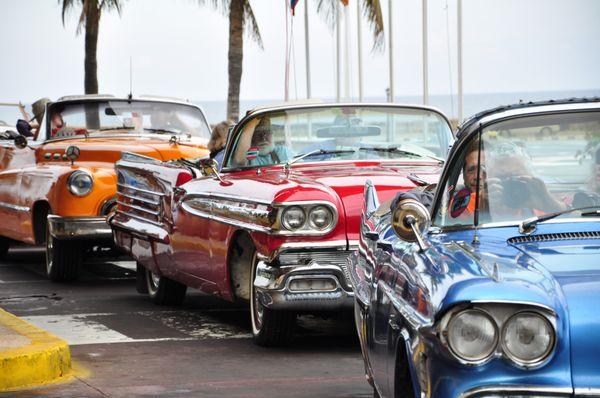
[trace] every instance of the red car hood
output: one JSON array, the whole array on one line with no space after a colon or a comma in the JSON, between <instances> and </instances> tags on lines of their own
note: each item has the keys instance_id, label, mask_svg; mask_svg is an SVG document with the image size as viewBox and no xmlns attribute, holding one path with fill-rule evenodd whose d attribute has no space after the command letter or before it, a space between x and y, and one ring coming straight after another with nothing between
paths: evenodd
<instances>
[{"instance_id":1,"label":"red car hood","mask_svg":"<svg viewBox=\"0 0 600 398\"><path fill-rule=\"evenodd\" d=\"M262 177L277 185L284 181L289 184L305 186L315 184L321 185L325 190L333 190L343 204L346 222L346 233L348 241L356 241L359 237L359 229L365 182L370 179L376 187L380 202L390 201L400 190L409 190L418 185L406 177L411 173L430 183L436 183L441 173L441 167L438 163L426 162L383 163L377 162L369 162L357 164L328 164L326 168L322 165L294 165L289 175L279 172L274 172L271 176L269 171ZM270 180L273 178L278 181Z\"/></svg>"}]
</instances>

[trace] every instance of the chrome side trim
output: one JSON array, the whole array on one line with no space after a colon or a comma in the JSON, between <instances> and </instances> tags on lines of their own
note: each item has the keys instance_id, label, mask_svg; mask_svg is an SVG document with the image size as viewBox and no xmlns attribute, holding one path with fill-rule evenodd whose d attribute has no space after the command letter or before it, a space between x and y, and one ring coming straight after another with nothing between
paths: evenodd
<instances>
[{"instance_id":1,"label":"chrome side trim","mask_svg":"<svg viewBox=\"0 0 600 398\"><path fill-rule=\"evenodd\" d=\"M23 212L28 213L32 210L28 207L24 206L20 206L4 202L0 202L0 207L7 208L5 209L13 210L19 212Z\"/></svg>"},{"instance_id":2,"label":"chrome side trim","mask_svg":"<svg viewBox=\"0 0 600 398\"><path fill-rule=\"evenodd\" d=\"M126 184L121 183L117 183L117 187L119 188L130 189L136 191L137 191L148 194L163 197L161 196L165 196L165 193L148 190Z\"/></svg>"},{"instance_id":3,"label":"chrome side trim","mask_svg":"<svg viewBox=\"0 0 600 398\"><path fill-rule=\"evenodd\" d=\"M554 387L536 386L518 385L514 386L500 385L494 385L490 386L476 387L460 394L457 398L469 398L484 397L484 394L489 394L496 396L499 394L526 394L531 393L554 394L566 395L564 397L568 397L573 393L573 389L570 387Z\"/></svg>"},{"instance_id":4,"label":"chrome side trim","mask_svg":"<svg viewBox=\"0 0 600 398\"><path fill-rule=\"evenodd\" d=\"M149 214L153 215L157 217L160 216L160 211L155 211L131 204L130 204L117 200L116 204L126 207ZM134 200L138 200L137 198Z\"/></svg>"},{"instance_id":5,"label":"chrome side trim","mask_svg":"<svg viewBox=\"0 0 600 398\"><path fill-rule=\"evenodd\" d=\"M471 300L467 302L474 304L499 304L520 305L536 307L543 309L549 312L556 317L556 313L554 309L544 304L539 303L535 302L514 300L516 301L508 300L499 300L493 299L495 300Z\"/></svg>"},{"instance_id":6,"label":"chrome side trim","mask_svg":"<svg viewBox=\"0 0 600 398\"><path fill-rule=\"evenodd\" d=\"M594 387L587 388L583 387L576 387L574 391L575 396L585 396L600 397L600 388Z\"/></svg>"},{"instance_id":7,"label":"chrome side trim","mask_svg":"<svg viewBox=\"0 0 600 398\"><path fill-rule=\"evenodd\" d=\"M231 195L227 195L215 193L205 193L199 192L197 193L189 194L182 198L182 202L183 201L193 198L199 197L203 198L220 199L230 201L236 201L253 204L270 205L273 203L267 200L256 199L244 196Z\"/></svg>"},{"instance_id":8,"label":"chrome side trim","mask_svg":"<svg viewBox=\"0 0 600 398\"><path fill-rule=\"evenodd\" d=\"M197 207L184 201L181 206L187 213L210 220L220 222L225 224L239 227L243 229L270 234L274 231L269 227L262 226L246 221L219 216L211 214L211 204L207 203L201 204L203 208L199 208L200 203L196 203Z\"/></svg>"}]
</instances>

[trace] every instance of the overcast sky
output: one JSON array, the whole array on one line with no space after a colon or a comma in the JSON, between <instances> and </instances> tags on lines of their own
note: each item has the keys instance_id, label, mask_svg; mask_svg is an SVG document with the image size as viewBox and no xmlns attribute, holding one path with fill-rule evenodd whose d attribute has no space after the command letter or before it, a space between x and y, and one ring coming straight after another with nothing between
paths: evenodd
<instances>
[{"instance_id":1,"label":"overcast sky","mask_svg":"<svg viewBox=\"0 0 600 398\"><path fill-rule=\"evenodd\" d=\"M464 92L472 93L600 89L600 0L463 0L464 40ZM102 14L98 54L98 73L100 93L126 94L129 90L129 58L133 59L133 86L135 94L158 94L201 100L225 100L227 91L227 18L207 6L203 7L193 0L123 0L122 13ZM58 0L1 0L0 5L0 101L31 101L43 96L54 97L83 92L84 35L75 36L78 13L71 13L65 26L61 22ZM285 0L250 0L264 40L264 51L246 38L241 99L282 99L284 92ZM396 96L420 95L422 82L421 0L393 0L393 48L395 55L394 79ZM456 93L456 0L429 0L429 30L430 90L432 94ZM316 1L309 0L313 97L331 97L335 96L334 37L322 17L315 15ZM371 34L363 24L365 96L382 96L389 84L387 51L371 54ZM290 91L292 99L305 97L304 36L304 0L300 0L294 20L294 59ZM356 35L356 0L350 0L351 22L351 95L357 96ZM388 1L383 0L386 29L388 21Z\"/></svg>"}]
</instances>

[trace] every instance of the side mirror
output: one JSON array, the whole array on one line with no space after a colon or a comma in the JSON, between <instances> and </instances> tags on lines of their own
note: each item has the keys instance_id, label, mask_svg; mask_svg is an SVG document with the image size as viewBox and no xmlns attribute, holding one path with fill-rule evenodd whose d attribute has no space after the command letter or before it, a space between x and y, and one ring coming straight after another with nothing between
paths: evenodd
<instances>
[{"instance_id":1,"label":"side mirror","mask_svg":"<svg viewBox=\"0 0 600 398\"><path fill-rule=\"evenodd\" d=\"M26 147L28 143L26 137L20 135L14 138L14 144L16 148L22 149Z\"/></svg>"},{"instance_id":2,"label":"side mirror","mask_svg":"<svg viewBox=\"0 0 600 398\"><path fill-rule=\"evenodd\" d=\"M208 176L216 174L218 174L217 170L218 166L217 162L214 159L210 158L203 158L198 161L198 164L203 176Z\"/></svg>"},{"instance_id":3,"label":"side mirror","mask_svg":"<svg viewBox=\"0 0 600 398\"><path fill-rule=\"evenodd\" d=\"M394 210L392 216L392 227L397 236L402 239L409 242L417 242L421 251L427 250L428 246L423 239L423 234L430 221L430 217L428 209L421 203L413 199L406 198L400 201Z\"/></svg>"}]
</instances>

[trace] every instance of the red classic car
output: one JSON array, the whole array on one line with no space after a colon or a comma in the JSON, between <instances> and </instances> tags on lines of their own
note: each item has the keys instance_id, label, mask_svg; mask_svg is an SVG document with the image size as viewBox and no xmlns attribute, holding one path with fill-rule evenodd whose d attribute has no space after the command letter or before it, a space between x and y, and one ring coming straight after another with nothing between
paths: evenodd
<instances>
[{"instance_id":1,"label":"red classic car","mask_svg":"<svg viewBox=\"0 0 600 398\"><path fill-rule=\"evenodd\" d=\"M249 302L254 340L261 345L285 344L292 335L297 312L352 309L353 296L346 264L348 256L357 246L363 190L366 179L373 181L382 201L392 198L399 191L438 181L441 166L453 139L448 121L439 111L429 107L388 104L312 104L266 108L250 112L231 130L221 166L211 159L193 159L165 162L133 154L125 154L117 164L119 206L110 221L116 244L130 253L138 262L138 292L148 292L157 304L178 304L184 299L187 285L228 300Z\"/></svg>"}]
</instances>

